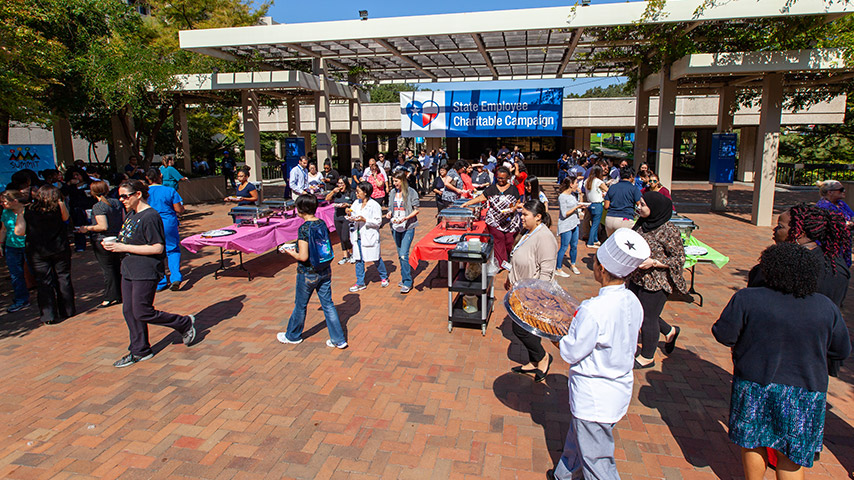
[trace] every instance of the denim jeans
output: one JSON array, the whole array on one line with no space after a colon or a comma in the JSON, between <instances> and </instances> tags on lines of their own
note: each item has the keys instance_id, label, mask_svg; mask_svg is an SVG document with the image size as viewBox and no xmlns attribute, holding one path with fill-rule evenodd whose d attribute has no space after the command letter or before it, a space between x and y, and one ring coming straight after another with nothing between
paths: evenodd
<instances>
[{"instance_id":1,"label":"denim jeans","mask_svg":"<svg viewBox=\"0 0 854 480\"><path fill-rule=\"evenodd\" d=\"M6 262L10 275L14 293L14 305L20 305L29 302L29 295L24 274L25 262L25 248L12 247L7 244L4 249L4 254Z\"/></svg>"},{"instance_id":2,"label":"denim jeans","mask_svg":"<svg viewBox=\"0 0 854 480\"><path fill-rule=\"evenodd\" d=\"M295 306L288 322L286 337L293 342L300 339L303 332L308 302L312 294L316 290L323 310L327 327L331 339L335 346L347 342L338 316L336 307L332 300L331 277L331 269L327 269L325 272L315 273L298 272L295 287Z\"/></svg>"},{"instance_id":3,"label":"denim jeans","mask_svg":"<svg viewBox=\"0 0 854 480\"><path fill-rule=\"evenodd\" d=\"M407 287L412 287L413 282L411 274L411 268L409 262L409 254L412 241L413 241L415 229L411 228L401 232L392 229L393 236L396 246L401 266L401 271L402 283Z\"/></svg>"},{"instance_id":4,"label":"denim jeans","mask_svg":"<svg viewBox=\"0 0 854 480\"><path fill-rule=\"evenodd\" d=\"M356 247L360 252L360 259L356 261L355 265L356 273L356 285L365 285L365 263L362 259L361 248L361 240L358 240ZM381 256L375 263L380 274L380 278L384 280L388 278L388 274Z\"/></svg>"},{"instance_id":5,"label":"denim jeans","mask_svg":"<svg viewBox=\"0 0 854 480\"><path fill-rule=\"evenodd\" d=\"M557 258L557 268L560 269L563 265L564 256L568 247L570 254L570 264L575 265L577 257L577 247L579 236L580 227L578 226L569 231L564 232L560 234L560 245Z\"/></svg>"},{"instance_id":6,"label":"denim jeans","mask_svg":"<svg viewBox=\"0 0 854 480\"><path fill-rule=\"evenodd\" d=\"M588 246L593 244L598 241L598 235L602 216L604 209L603 203L592 203L588 208L591 215L591 228L587 243Z\"/></svg>"}]
</instances>

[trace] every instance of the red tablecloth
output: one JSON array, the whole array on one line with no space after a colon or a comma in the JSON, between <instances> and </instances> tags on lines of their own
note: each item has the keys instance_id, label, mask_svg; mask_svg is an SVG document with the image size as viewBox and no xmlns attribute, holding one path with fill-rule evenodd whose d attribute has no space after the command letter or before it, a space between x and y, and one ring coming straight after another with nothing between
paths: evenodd
<instances>
[{"instance_id":1,"label":"red tablecloth","mask_svg":"<svg viewBox=\"0 0 854 480\"><path fill-rule=\"evenodd\" d=\"M232 225L224 228L236 230L235 234L223 237L207 238L202 238L200 234L194 235L181 240L181 245L194 254L204 246L214 246L229 250L235 250L247 253L264 253L283 243L297 239L299 227L305 222L300 217L287 218L273 217L268 225L254 226L242 226ZM334 220L334 208L331 204L317 209L316 216L325 222L331 231L335 231Z\"/></svg>"},{"instance_id":2,"label":"red tablecloth","mask_svg":"<svg viewBox=\"0 0 854 480\"><path fill-rule=\"evenodd\" d=\"M433 241L437 237L443 235L459 235L465 233L486 233L486 226L485 222L479 221L473 223L471 231L463 231L458 229L450 230L441 229L439 224L414 245L410 253L409 262L413 269L417 267L420 260L428 261L441 260L447 260L448 256L447 252L456 246L453 244L447 245L439 244Z\"/></svg>"}]
</instances>

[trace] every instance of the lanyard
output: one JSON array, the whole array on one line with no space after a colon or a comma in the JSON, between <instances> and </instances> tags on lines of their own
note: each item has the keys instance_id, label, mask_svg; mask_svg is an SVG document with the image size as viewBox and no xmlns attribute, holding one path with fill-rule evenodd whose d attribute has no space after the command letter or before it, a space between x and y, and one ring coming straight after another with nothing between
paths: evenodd
<instances>
[{"instance_id":1,"label":"lanyard","mask_svg":"<svg viewBox=\"0 0 854 480\"><path fill-rule=\"evenodd\" d=\"M516 250L522 246L529 238L529 237L543 226L544 225L540 224L532 231L524 235L512 250L511 253L511 257L515 252Z\"/></svg>"}]
</instances>

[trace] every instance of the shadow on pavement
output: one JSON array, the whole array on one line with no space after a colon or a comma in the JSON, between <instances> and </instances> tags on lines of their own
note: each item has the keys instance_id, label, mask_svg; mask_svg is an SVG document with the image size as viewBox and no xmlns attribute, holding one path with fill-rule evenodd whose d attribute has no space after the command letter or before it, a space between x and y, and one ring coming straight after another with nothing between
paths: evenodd
<instances>
[{"instance_id":1,"label":"shadow on pavement","mask_svg":"<svg viewBox=\"0 0 854 480\"><path fill-rule=\"evenodd\" d=\"M227 300L218 302L207 307L195 314L196 337L195 344L202 343L212 327L217 325L224 320L236 317L243 310L246 295L240 295ZM165 337L152 346L152 350L155 355L164 349L167 345L182 343L181 335L178 332L174 331Z\"/></svg>"}]
</instances>

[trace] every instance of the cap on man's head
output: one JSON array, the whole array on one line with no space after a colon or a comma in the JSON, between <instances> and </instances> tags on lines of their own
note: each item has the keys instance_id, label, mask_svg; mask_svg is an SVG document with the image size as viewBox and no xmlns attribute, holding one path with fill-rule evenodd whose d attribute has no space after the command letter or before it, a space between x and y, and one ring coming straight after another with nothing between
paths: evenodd
<instances>
[{"instance_id":1,"label":"cap on man's head","mask_svg":"<svg viewBox=\"0 0 854 480\"><path fill-rule=\"evenodd\" d=\"M599 262L613 277L624 278L630 274L644 261L649 258L651 253L649 245L639 233L629 228L621 228L613 232L597 251L596 255Z\"/></svg>"}]
</instances>

